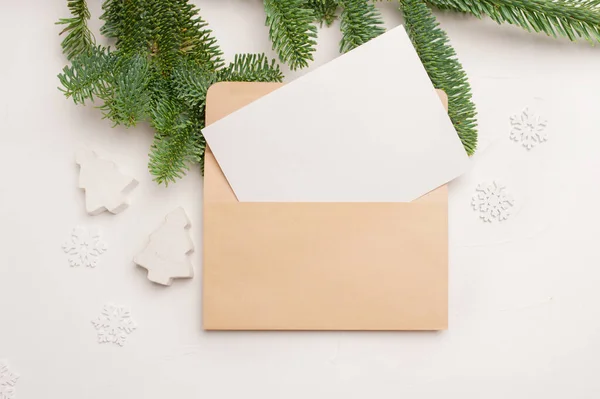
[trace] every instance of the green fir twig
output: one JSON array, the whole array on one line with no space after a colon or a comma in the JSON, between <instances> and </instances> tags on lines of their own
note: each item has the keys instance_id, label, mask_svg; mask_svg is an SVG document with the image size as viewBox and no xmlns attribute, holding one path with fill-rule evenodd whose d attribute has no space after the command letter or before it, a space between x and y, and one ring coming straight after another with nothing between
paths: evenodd
<instances>
[{"instance_id":1,"label":"green fir twig","mask_svg":"<svg viewBox=\"0 0 600 399\"><path fill-rule=\"evenodd\" d=\"M378 36L384 32L383 21L379 12L371 2L366 0L337 0L342 10L340 17L340 28L342 32L342 38L340 44L340 52L344 53L365 43L373 38Z\"/></svg>"},{"instance_id":2,"label":"green fir twig","mask_svg":"<svg viewBox=\"0 0 600 399\"><path fill-rule=\"evenodd\" d=\"M69 18L62 18L55 24L66 25L64 29L60 33L60 35L67 33L67 35L62 42L62 50L69 60L80 54L84 53L91 49L95 43L95 39L88 26L87 23L91 16L85 0L70 0L67 4L72 16Z\"/></svg>"},{"instance_id":3,"label":"green fir twig","mask_svg":"<svg viewBox=\"0 0 600 399\"><path fill-rule=\"evenodd\" d=\"M232 62L226 67L218 71L218 81L231 81L274 82L283 82L283 75L278 65L274 60L270 60L263 54L237 54Z\"/></svg>"},{"instance_id":4,"label":"green fir twig","mask_svg":"<svg viewBox=\"0 0 600 399\"><path fill-rule=\"evenodd\" d=\"M596 0L589 1L575 0L427 0L428 3L438 8L468 13L480 18L486 15L498 23L509 23L522 27L528 31L543 32L552 37L563 36L573 41L582 38L592 42L600 42L600 9Z\"/></svg>"},{"instance_id":5,"label":"green fir twig","mask_svg":"<svg viewBox=\"0 0 600 399\"><path fill-rule=\"evenodd\" d=\"M338 8L338 0L308 0L306 4L308 8L312 9L314 17L314 21L319 24L322 28L324 23L327 27L331 26L337 17L336 12Z\"/></svg>"},{"instance_id":6,"label":"green fir twig","mask_svg":"<svg viewBox=\"0 0 600 399\"><path fill-rule=\"evenodd\" d=\"M313 11L305 6L305 0L264 0L264 7L266 14L266 24L269 28L269 37L273 44L273 49L277 51L279 58L282 62L287 63L292 70L303 68L308 66L308 62L313 60L313 54L315 50L316 42L316 28L312 23L314 19Z\"/></svg>"},{"instance_id":7,"label":"green fir twig","mask_svg":"<svg viewBox=\"0 0 600 399\"><path fill-rule=\"evenodd\" d=\"M219 80L282 81L282 75L278 65L263 54L245 54L236 56L233 62L225 66L220 49L206 22L199 15L199 10L187 0L104 0L101 19L105 22L100 33L115 40L115 49L92 45L83 50L86 25L82 25L89 17L85 0L68 2L77 20L68 23L79 25L72 28L67 44L63 43L64 53L72 59L59 76L60 90L77 104L97 101L97 105L115 125L134 126L141 121L148 121L156 132L150 151L149 169L157 183L168 184L183 176L192 164L203 165L206 144L203 135L206 92L211 84ZM77 4L76 13L72 9L72 2Z\"/></svg>"},{"instance_id":8,"label":"green fir twig","mask_svg":"<svg viewBox=\"0 0 600 399\"><path fill-rule=\"evenodd\" d=\"M467 153L472 156L477 146L476 113L475 106L471 99L471 91L466 74L456 57L455 51L449 43L446 33L440 29L435 17L425 3L421 0L400 0L400 7L404 15L406 30L435 88L444 90L448 97L449 116L454 125Z\"/></svg>"}]
</instances>

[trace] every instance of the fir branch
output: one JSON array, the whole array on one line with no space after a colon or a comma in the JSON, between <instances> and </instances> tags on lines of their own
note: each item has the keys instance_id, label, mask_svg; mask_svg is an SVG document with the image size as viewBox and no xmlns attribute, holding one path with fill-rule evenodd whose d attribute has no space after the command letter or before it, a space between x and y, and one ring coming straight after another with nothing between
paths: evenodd
<instances>
[{"instance_id":1,"label":"fir branch","mask_svg":"<svg viewBox=\"0 0 600 399\"><path fill-rule=\"evenodd\" d=\"M103 7L104 12L100 18L105 22L101 30L104 35L116 39L116 46L124 55L141 54L148 54L154 58L163 74L168 75L182 55L192 59L206 68L215 70L223 65L222 53L206 22L199 15L199 10L187 0L129 0L125 2L121 0L105 0Z\"/></svg>"},{"instance_id":2,"label":"fir branch","mask_svg":"<svg viewBox=\"0 0 600 399\"><path fill-rule=\"evenodd\" d=\"M586 1L570 0L427 0L428 3L441 9L448 9L472 14L479 18L486 15L498 23L510 23L521 27L528 31L543 32L552 37L563 36L573 41L581 37L591 42L600 41L600 10L597 0Z\"/></svg>"},{"instance_id":3,"label":"fir branch","mask_svg":"<svg viewBox=\"0 0 600 399\"><path fill-rule=\"evenodd\" d=\"M68 33L61 45L64 53L67 57L70 60L77 56L90 50L95 44L95 39L88 26L87 23L91 16L85 0L71 0L67 2L72 18L61 18L56 24L67 26L58 34Z\"/></svg>"},{"instance_id":4,"label":"fir branch","mask_svg":"<svg viewBox=\"0 0 600 399\"><path fill-rule=\"evenodd\" d=\"M321 27L325 24L328 28L332 24L337 17L336 13L338 6L337 0L308 0L306 4L308 8L312 9L314 16L315 22L319 23Z\"/></svg>"},{"instance_id":5,"label":"fir branch","mask_svg":"<svg viewBox=\"0 0 600 399\"><path fill-rule=\"evenodd\" d=\"M449 43L446 33L440 29L435 17L425 3L421 0L400 0L400 7L404 14L406 30L434 86L445 91L448 96L449 108L449 115L465 148L466 152L470 155L474 153L477 143L476 118L476 110L471 98L471 91L466 74L456 57L455 51Z\"/></svg>"},{"instance_id":6,"label":"fir branch","mask_svg":"<svg viewBox=\"0 0 600 399\"><path fill-rule=\"evenodd\" d=\"M71 65L65 66L62 73L58 75L62 87L58 88L63 92L67 98L72 98L75 104L85 104L86 100L94 101L95 96L105 100L108 96L109 85L112 79L112 73L114 60L113 55L108 49L99 46L93 48L89 51L80 54L71 60Z\"/></svg>"},{"instance_id":7,"label":"fir branch","mask_svg":"<svg viewBox=\"0 0 600 399\"><path fill-rule=\"evenodd\" d=\"M153 8L157 0L105 0L102 7L104 12L99 18L105 22L101 29L102 34L116 39L116 48L125 56L130 56L138 54L148 54L151 48L153 28L152 23L155 14Z\"/></svg>"},{"instance_id":8,"label":"fir branch","mask_svg":"<svg viewBox=\"0 0 600 399\"><path fill-rule=\"evenodd\" d=\"M312 10L305 8L305 0L264 0L264 6L266 14L266 23L269 27L269 37L273 44L273 49L277 51L280 60L288 65L293 70L308 66L308 62L313 60L313 54L315 50L316 42L316 28L312 23L314 16Z\"/></svg>"},{"instance_id":9,"label":"fir branch","mask_svg":"<svg viewBox=\"0 0 600 399\"><path fill-rule=\"evenodd\" d=\"M166 185L170 182L174 182L185 174L191 162L200 162L204 154L205 142L199 131L203 124L199 121L195 121L189 117L179 103L165 96L151 111L152 125L156 130L155 138L151 148L149 169L156 182Z\"/></svg>"},{"instance_id":10,"label":"fir branch","mask_svg":"<svg viewBox=\"0 0 600 399\"><path fill-rule=\"evenodd\" d=\"M185 22L179 20L177 10L173 4L173 0L164 0L153 3L151 8L150 25L152 30L150 47L151 55L155 58L158 68L163 74L168 75L180 58L180 53L182 38L181 32L184 27Z\"/></svg>"},{"instance_id":11,"label":"fir branch","mask_svg":"<svg viewBox=\"0 0 600 399\"><path fill-rule=\"evenodd\" d=\"M102 7L103 13L99 19L105 21L99 32L106 37L116 39L122 35L121 27L121 23L123 12L123 0L104 0Z\"/></svg>"},{"instance_id":12,"label":"fir branch","mask_svg":"<svg viewBox=\"0 0 600 399\"><path fill-rule=\"evenodd\" d=\"M281 81L283 77L275 60L269 61L264 54L245 54L236 56L233 62L223 68L222 53L205 21L198 16L198 9L187 0L104 0L102 34L116 40L116 49L112 51L101 46L95 46L74 56L70 65L65 67L59 77L62 92L76 103L99 100L105 117L113 121L115 125L134 126L140 121L148 120L156 131L155 141L151 149L149 167L157 182L166 184L180 178L193 163L203 164L206 144L201 132L204 122L206 92L212 82L219 80Z\"/></svg>"},{"instance_id":13,"label":"fir branch","mask_svg":"<svg viewBox=\"0 0 600 399\"><path fill-rule=\"evenodd\" d=\"M223 66L222 52L217 43L216 39L212 34L212 30L208 29L208 23L199 16L199 10L193 5L188 3L188 0L174 0L177 10L178 8L179 21L182 37L180 50L202 66L204 68L208 70L215 70Z\"/></svg>"},{"instance_id":14,"label":"fir branch","mask_svg":"<svg viewBox=\"0 0 600 399\"><path fill-rule=\"evenodd\" d=\"M342 33L342 39L340 43L340 52L344 53L365 43L375 37L383 33L386 29L381 26L383 22L379 12L369 0L337 0L342 9L340 17L341 21L340 26Z\"/></svg>"},{"instance_id":15,"label":"fir branch","mask_svg":"<svg viewBox=\"0 0 600 399\"><path fill-rule=\"evenodd\" d=\"M176 126L174 131L168 135L156 134L151 149L149 164L149 170L157 183L166 185L179 179L189 170L189 165L195 158L192 150L194 147L194 126L190 123L183 123Z\"/></svg>"},{"instance_id":16,"label":"fir branch","mask_svg":"<svg viewBox=\"0 0 600 399\"><path fill-rule=\"evenodd\" d=\"M188 123L187 119L183 115L183 110L179 102L173 101L171 97L167 95L163 95L154 102L153 106L150 110L151 124L159 135L164 136L169 135L170 133L183 127Z\"/></svg>"},{"instance_id":17,"label":"fir branch","mask_svg":"<svg viewBox=\"0 0 600 399\"><path fill-rule=\"evenodd\" d=\"M127 127L135 126L140 121L146 118L151 98L149 85L151 81L150 63L146 57L139 55L134 55L133 57L121 59L117 64L111 84L112 91L109 98L104 98L105 102L100 108L105 111L105 117L113 121L115 125L123 125Z\"/></svg>"},{"instance_id":18,"label":"fir branch","mask_svg":"<svg viewBox=\"0 0 600 399\"><path fill-rule=\"evenodd\" d=\"M274 58L270 62L265 54L239 54L235 55L234 62L230 63L227 67L218 71L218 81L241 81L264 82L282 82L284 76Z\"/></svg>"},{"instance_id":19,"label":"fir branch","mask_svg":"<svg viewBox=\"0 0 600 399\"><path fill-rule=\"evenodd\" d=\"M203 106L206 98L206 94L209 87L215 80L215 73L212 71L207 71L194 62L182 62L173 70L173 86L177 99L186 104L190 109L194 109Z\"/></svg>"}]
</instances>

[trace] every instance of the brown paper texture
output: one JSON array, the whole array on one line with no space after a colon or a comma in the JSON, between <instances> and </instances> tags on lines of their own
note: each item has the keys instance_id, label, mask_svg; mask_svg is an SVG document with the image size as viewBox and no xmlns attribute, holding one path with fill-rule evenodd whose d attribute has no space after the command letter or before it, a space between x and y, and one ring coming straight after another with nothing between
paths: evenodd
<instances>
[{"instance_id":1,"label":"brown paper texture","mask_svg":"<svg viewBox=\"0 0 600 399\"><path fill-rule=\"evenodd\" d=\"M447 328L448 261L447 188L443 186L410 203L239 203L211 152L208 148L205 160L204 192L203 326L204 330L439 330ZM214 84L207 94L206 125L212 123L281 86L275 83L227 83ZM439 95L446 105L445 94Z\"/></svg>"}]
</instances>

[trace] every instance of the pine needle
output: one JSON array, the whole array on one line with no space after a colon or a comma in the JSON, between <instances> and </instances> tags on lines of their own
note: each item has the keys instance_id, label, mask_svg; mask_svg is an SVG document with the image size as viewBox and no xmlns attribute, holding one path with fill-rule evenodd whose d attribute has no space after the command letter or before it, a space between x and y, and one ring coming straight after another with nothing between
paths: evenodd
<instances>
[{"instance_id":1,"label":"pine needle","mask_svg":"<svg viewBox=\"0 0 600 399\"><path fill-rule=\"evenodd\" d=\"M96 46L87 51L76 56L72 59L71 64L64 67L62 73L58 75L62 87L59 88L67 98L72 98L75 104L84 104L88 101L94 101L95 97L106 98L109 84L112 80L112 76L114 61L113 55L106 49L100 46Z\"/></svg>"},{"instance_id":2,"label":"pine needle","mask_svg":"<svg viewBox=\"0 0 600 399\"><path fill-rule=\"evenodd\" d=\"M104 110L105 117L113 121L115 125L123 125L126 127L133 127L139 122L147 118L151 97L150 85L152 77L151 67L147 58L141 55L135 55L130 58L125 58L118 61L114 68L113 77L110 82L111 86L110 96L104 97L104 103L100 108Z\"/></svg>"},{"instance_id":3,"label":"pine needle","mask_svg":"<svg viewBox=\"0 0 600 399\"><path fill-rule=\"evenodd\" d=\"M314 21L320 24L321 28L325 24L328 28L332 24L337 17L336 13L338 6L337 0L307 0L306 6L312 10L314 17Z\"/></svg>"},{"instance_id":4,"label":"pine needle","mask_svg":"<svg viewBox=\"0 0 600 399\"><path fill-rule=\"evenodd\" d=\"M449 106L449 115L465 148L466 152L470 155L474 153L477 144L476 113L475 107L471 99L471 91L466 74L456 57L455 51L451 46L445 32L440 29L435 17L425 3L421 0L400 0L400 7L404 14L406 30L434 86L445 91L448 96Z\"/></svg>"},{"instance_id":5,"label":"pine needle","mask_svg":"<svg viewBox=\"0 0 600 399\"><path fill-rule=\"evenodd\" d=\"M204 106L208 89L216 80L215 73L211 71L208 71L197 64L189 61L183 61L173 70L172 85L175 97L188 107L191 110Z\"/></svg>"},{"instance_id":6,"label":"pine needle","mask_svg":"<svg viewBox=\"0 0 600 399\"><path fill-rule=\"evenodd\" d=\"M175 182L183 176L189 168L189 164L193 161L193 151L195 140L195 131L198 131L189 120L173 126L168 135L166 134L156 134L151 149L149 164L149 169L154 178L157 183L168 185L169 182Z\"/></svg>"},{"instance_id":7,"label":"pine needle","mask_svg":"<svg viewBox=\"0 0 600 399\"><path fill-rule=\"evenodd\" d=\"M552 37L563 36L573 41L582 38L592 43L600 41L600 10L597 0L586 1L576 0L426 0L430 4L441 9L446 9L473 14L480 19L486 15L498 23L508 23L519 26L528 31L543 32Z\"/></svg>"},{"instance_id":8,"label":"pine needle","mask_svg":"<svg viewBox=\"0 0 600 399\"><path fill-rule=\"evenodd\" d=\"M386 30L382 26L383 22L380 13L370 1L366 0L337 0L342 10L340 17L340 28L342 32L342 39L340 43L340 52L343 53L353 49L382 34Z\"/></svg>"},{"instance_id":9,"label":"pine needle","mask_svg":"<svg viewBox=\"0 0 600 399\"><path fill-rule=\"evenodd\" d=\"M63 52L69 60L80 54L87 52L95 45L95 38L88 27L87 22L91 16L85 0L69 0L68 7L72 15L72 18L61 18L56 24L67 26L58 34L68 33L62 43Z\"/></svg>"},{"instance_id":10,"label":"pine needle","mask_svg":"<svg viewBox=\"0 0 600 399\"><path fill-rule=\"evenodd\" d=\"M225 68L221 69L218 73L218 81L241 81L264 82L282 82L283 74L273 58L269 63L269 60L265 54L236 54L233 62Z\"/></svg>"},{"instance_id":11,"label":"pine needle","mask_svg":"<svg viewBox=\"0 0 600 399\"><path fill-rule=\"evenodd\" d=\"M316 42L316 27L312 24L314 17L312 10L305 7L305 0L264 0L264 7L266 14L266 25L269 26L269 37L273 44L273 49L277 51L280 60L289 65L290 69L294 70L308 66L308 62L313 60L313 54L315 50Z\"/></svg>"},{"instance_id":12,"label":"pine needle","mask_svg":"<svg viewBox=\"0 0 600 399\"><path fill-rule=\"evenodd\" d=\"M105 21L101 33L116 40L114 51L102 46L90 46L86 51L73 46L71 63L58 75L61 85L60 90L77 104L98 100L104 115L116 125L132 127L141 121L149 121L156 131L155 139L150 151L149 169L158 183L167 184L183 176L191 165L198 163L202 169L206 144L202 132L204 117L206 93L210 85L218 80L251 81L281 81L283 77L278 65L263 54L244 54L235 56L234 61L224 68L221 50L206 23L199 15L199 10L187 0L104 0L101 19ZM79 30L73 31L81 33L89 14L84 0L78 0L77 5Z\"/></svg>"}]
</instances>

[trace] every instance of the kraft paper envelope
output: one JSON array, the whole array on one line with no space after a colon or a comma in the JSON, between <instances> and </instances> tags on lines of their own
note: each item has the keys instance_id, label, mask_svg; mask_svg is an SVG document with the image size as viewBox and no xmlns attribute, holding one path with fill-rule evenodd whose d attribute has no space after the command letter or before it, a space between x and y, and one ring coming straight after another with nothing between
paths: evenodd
<instances>
[{"instance_id":1,"label":"kraft paper envelope","mask_svg":"<svg viewBox=\"0 0 600 399\"><path fill-rule=\"evenodd\" d=\"M288 202L239 202L211 151L208 147L205 160L204 199L203 325L205 330L439 330L447 328L448 251L447 190L445 185L411 202L382 203ZM207 96L206 121L209 125L280 87L273 83L219 83L210 88Z\"/></svg>"}]
</instances>

